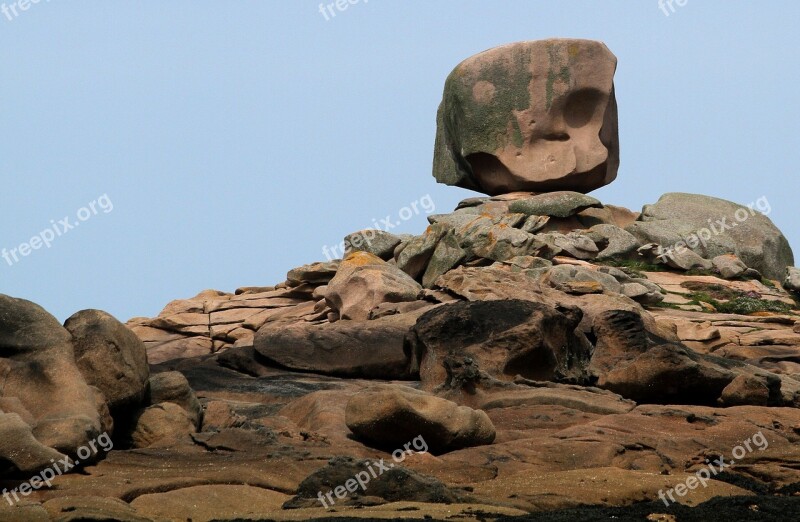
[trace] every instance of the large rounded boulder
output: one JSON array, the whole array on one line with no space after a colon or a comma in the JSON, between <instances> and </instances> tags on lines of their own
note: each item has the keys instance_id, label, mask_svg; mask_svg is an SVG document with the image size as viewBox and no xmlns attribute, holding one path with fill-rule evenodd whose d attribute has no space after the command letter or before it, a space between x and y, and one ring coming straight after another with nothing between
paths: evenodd
<instances>
[{"instance_id":1,"label":"large rounded boulder","mask_svg":"<svg viewBox=\"0 0 800 522\"><path fill-rule=\"evenodd\" d=\"M619 160L617 109L613 81L617 59L602 42L575 39L552 39L514 43L494 48L469 58L457 66L447 78L437 120L437 131L433 173L438 182L495 195L517 191L544 192L558 190L587 192L610 183L616 178Z\"/></svg>"},{"instance_id":2,"label":"large rounded boulder","mask_svg":"<svg viewBox=\"0 0 800 522\"><path fill-rule=\"evenodd\" d=\"M76 313L66 321L65 328L71 333L77 364L88 383L100 389L105 396L109 407L112 412L139 406L144 399L149 377L149 368L144 343L128 328L108 313L97 310L85 310Z\"/></svg>"},{"instance_id":3,"label":"large rounded boulder","mask_svg":"<svg viewBox=\"0 0 800 522\"><path fill-rule=\"evenodd\" d=\"M708 260L726 254L735 254L747 267L757 270L770 279L780 280L784 277L787 267L793 265L794 261L792 250L786 238L767 216L772 210L767 198L763 197L748 205L742 205L721 199L703 195L682 193L666 193L654 204L645 206L638 220L626 228L642 244L656 244L660 246L664 262L689 250Z\"/></svg>"},{"instance_id":4,"label":"large rounded boulder","mask_svg":"<svg viewBox=\"0 0 800 522\"><path fill-rule=\"evenodd\" d=\"M12 423L0 431L15 430L21 433L25 431L19 424L20 419L26 419L33 437L42 445L64 454L74 455L77 449L98 436L106 424L101 413L103 402L96 389L88 384L76 365L70 334L55 318L38 305L26 300L0 295L0 375L3 385L0 395L6 405L13 405L13 415L0 415L0 424ZM18 455L0 455L0 460L15 462ZM47 455L46 451L39 449L37 453Z\"/></svg>"}]
</instances>

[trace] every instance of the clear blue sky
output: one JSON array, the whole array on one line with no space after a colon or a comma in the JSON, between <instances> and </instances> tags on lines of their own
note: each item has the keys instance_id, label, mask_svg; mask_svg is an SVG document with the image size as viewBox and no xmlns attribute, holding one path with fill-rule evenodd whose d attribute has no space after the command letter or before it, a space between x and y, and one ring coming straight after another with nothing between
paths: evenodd
<instances>
[{"instance_id":1,"label":"clear blue sky","mask_svg":"<svg viewBox=\"0 0 800 522\"><path fill-rule=\"evenodd\" d=\"M240 286L282 282L289 268L324 258L322 247L336 244L345 234L368 226L429 194L438 212L447 212L472 192L435 184L431 172L436 112L446 74L463 58L502 43L559 36L604 40L620 61L615 82L620 111L621 169L615 183L593 193L605 202L637 209L668 191L701 192L746 204L766 195L772 207L771 217L800 251L800 226L797 221L800 112L797 91L800 62L800 3L794 1L690 0L666 17L655 0L593 1L362 0L326 22L315 0L213 1L156 1L42 0L21 11L18 1L1 0L16 7L17 17L0 14L3 92L0 102L0 166L4 186L0 217L0 248L13 249L69 215L74 222L80 209L107 194L106 206L82 211L83 222L11 265L0 258L0 292L39 302L62 320L81 308L102 308L122 319L155 315L172 299L192 296L207 287L231 291ZM428 223L422 211L392 231L419 234Z\"/></svg>"}]
</instances>

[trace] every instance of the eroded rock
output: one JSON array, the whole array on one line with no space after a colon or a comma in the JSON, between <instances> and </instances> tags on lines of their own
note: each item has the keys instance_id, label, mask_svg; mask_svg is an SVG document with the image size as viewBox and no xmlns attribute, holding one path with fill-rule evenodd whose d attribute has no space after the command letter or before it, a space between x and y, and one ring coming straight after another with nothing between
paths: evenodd
<instances>
[{"instance_id":1,"label":"eroded rock","mask_svg":"<svg viewBox=\"0 0 800 522\"><path fill-rule=\"evenodd\" d=\"M413 442L416 437L421 437L421 442L434 454L443 453L470 446L491 444L495 437L495 429L486 413L404 386L394 385L379 385L365 390L353 396L347 404L346 413L347 426L358 438L387 449L396 449Z\"/></svg>"},{"instance_id":2,"label":"eroded rock","mask_svg":"<svg viewBox=\"0 0 800 522\"><path fill-rule=\"evenodd\" d=\"M457 66L447 79L437 119L437 133L434 162L434 175L439 182L495 195L517 191L539 191L568 190L587 192L607 184L615 179L619 162L616 100L614 94L613 78L617 60L603 43L585 40L553 39L515 43L494 48L469 58Z\"/></svg>"}]
</instances>

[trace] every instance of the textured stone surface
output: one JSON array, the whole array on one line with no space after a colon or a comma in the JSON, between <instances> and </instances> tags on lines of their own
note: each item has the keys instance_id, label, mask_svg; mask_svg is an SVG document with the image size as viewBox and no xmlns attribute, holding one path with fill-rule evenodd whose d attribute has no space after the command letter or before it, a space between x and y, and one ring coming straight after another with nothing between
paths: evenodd
<instances>
[{"instance_id":1,"label":"textured stone surface","mask_svg":"<svg viewBox=\"0 0 800 522\"><path fill-rule=\"evenodd\" d=\"M367 389L353 396L347 404L346 413L347 427L360 439L385 448L403 448L403 444L409 444L417 437L421 437L420 447L424 444L431 452L438 454L471 446L491 444L495 437L495 429L486 413L404 386L392 385L383 385Z\"/></svg>"},{"instance_id":2,"label":"textured stone surface","mask_svg":"<svg viewBox=\"0 0 800 522\"><path fill-rule=\"evenodd\" d=\"M180 406L170 402L164 402L149 407L142 411L137 420L131 436L134 448L165 447L181 444L187 444L191 441L190 434L194 432L195 428L189 413Z\"/></svg>"},{"instance_id":3,"label":"textured stone surface","mask_svg":"<svg viewBox=\"0 0 800 522\"><path fill-rule=\"evenodd\" d=\"M702 257L710 259L723 254L733 253L747 266L758 271L768 278L781 279L785 274L786 267L793 265L794 258L787 240L767 216L757 210L762 207L766 212L769 207L760 204L752 209L738 204L709 196L681 193L669 193L662 196L657 203L645 206L639 220L626 228L642 243L656 243L664 247L678 250L677 245L686 245Z\"/></svg>"},{"instance_id":4,"label":"textured stone surface","mask_svg":"<svg viewBox=\"0 0 800 522\"><path fill-rule=\"evenodd\" d=\"M784 285L786 289L795 292L800 293L800 269L793 267L787 267L787 268L784 280Z\"/></svg>"},{"instance_id":5,"label":"textured stone surface","mask_svg":"<svg viewBox=\"0 0 800 522\"><path fill-rule=\"evenodd\" d=\"M335 277L328 283L325 298L327 304L341 319L358 320L368 320L371 309L383 303L407 302L416 300L422 288L416 281L397 267L367 252L355 252L345 257Z\"/></svg>"},{"instance_id":6,"label":"textured stone surface","mask_svg":"<svg viewBox=\"0 0 800 522\"><path fill-rule=\"evenodd\" d=\"M159 404L165 402L170 402L176 404L185 410L195 428L199 429L202 422L202 417L203 411L202 407L184 375L179 372L171 371L173 372L163 372L152 376L149 381L149 387L147 401L149 405Z\"/></svg>"},{"instance_id":7,"label":"textured stone surface","mask_svg":"<svg viewBox=\"0 0 800 522\"><path fill-rule=\"evenodd\" d=\"M438 386L452 387L447 371L454 359L460 362L467 359L479 369L500 380L510 380L519 375L526 378L544 381L570 378L580 380L588 363L591 347L583 336L574 332L583 317L578 309L556 309L544 304L518 300L492 300L494 301L462 302L443 305L421 316L411 333L409 347L414 366L418 365L422 387L431 391Z\"/></svg>"},{"instance_id":8,"label":"textured stone surface","mask_svg":"<svg viewBox=\"0 0 800 522\"><path fill-rule=\"evenodd\" d=\"M607 184L615 179L619 162L617 113L613 82L616 59L603 43L585 40L554 39L516 43L494 48L469 58L457 66L447 79L437 119L437 133L434 162L434 175L437 181L494 195L517 191L540 191L567 190L587 192Z\"/></svg>"},{"instance_id":9,"label":"textured stone surface","mask_svg":"<svg viewBox=\"0 0 800 522\"><path fill-rule=\"evenodd\" d=\"M356 459L349 457L337 457L330 460L326 466L307 477L299 486L297 495L284 504L284 508L320 507L319 493L322 492L324 501L329 506L359 506L396 501L410 501L451 504L458 501L462 495L450 489L436 479L389 463L390 469L373 478L367 470L374 469L380 470L388 465L366 459ZM338 487L352 486L356 482L343 500L334 495L329 499L325 499L324 495L333 492ZM355 477L361 480L365 487L361 488Z\"/></svg>"},{"instance_id":10,"label":"textured stone surface","mask_svg":"<svg viewBox=\"0 0 800 522\"><path fill-rule=\"evenodd\" d=\"M395 315L364 322L341 321L330 324L313 325L306 323L273 327L267 325L257 333L254 346L258 353L274 364L301 371L308 371L331 375L372 378L407 378L409 374L409 360L403 349L405 335L414 324L421 310L411 314Z\"/></svg>"},{"instance_id":11,"label":"textured stone surface","mask_svg":"<svg viewBox=\"0 0 800 522\"><path fill-rule=\"evenodd\" d=\"M111 315L99 310L85 310L72 315L65 323L65 328L71 333L77 365L88 383L100 389L112 411L122 408L135 408L140 405L144 397L149 374L145 345L135 334Z\"/></svg>"},{"instance_id":12,"label":"textured stone surface","mask_svg":"<svg viewBox=\"0 0 800 522\"><path fill-rule=\"evenodd\" d=\"M356 251L362 251L370 253L384 260L388 260L392 258L395 249L401 242L401 238L385 231L372 229L367 229L350 234L344 238L345 248L345 256Z\"/></svg>"},{"instance_id":13,"label":"textured stone surface","mask_svg":"<svg viewBox=\"0 0 800 522\"><path fill-rule=\"evenodd\" d=\"M51 315L34 303L0 294L0 373L3 377L2 397L18 399L17 406L27 412L33 436L42 445L71 456L91 439L99 435L103 427L102 415L97 406L105 402L98 399L96 389L87 384L77 366L69 332ZM4 421L9 422L19 431L19 417L3 415ZM1 458L14 462L18 457L12 453ZM33 442L28 439L27 445L34 449Z\"/></svg>"},{"instance_id":14,"label":"textured stone surface","mask_svg":"<svg viewBox=\"0 0 800 522\"><path fill-rule=\"evenodd\" d=\"M542 194L523 199L512 201L509 206L509 211L524 214L528 216L546 216L564 218L572 216L590 208L602 208L600 201L592 197L580 193L565 191L559 191Z\"/></svg>"}]
</instances>

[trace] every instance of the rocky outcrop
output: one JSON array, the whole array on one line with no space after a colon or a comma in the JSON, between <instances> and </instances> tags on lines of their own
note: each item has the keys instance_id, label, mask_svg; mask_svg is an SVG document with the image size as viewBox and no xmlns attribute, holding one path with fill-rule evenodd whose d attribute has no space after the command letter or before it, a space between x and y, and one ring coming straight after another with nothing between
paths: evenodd
<instances>
[{"instance_id":1,"label":"rocky outcrop","mask_svg":"<svg viewBox=\"0 0 800 522\"><path fill-rule=\"evenodd\" d=\"M747 267L757 270L767 278L778 279L783 278L787 266L792 266L794 261L792 251L786 239L764 212L769 212L768 200L764 205L760 199L757 205L745 206L709 196L680 193L670 193L662 196L655 204L645 205L639 220L625 229L643 243L655 243L669 250L667 257L689 250L706 259L726 254L735 254Z\"/></svg>"},{"instance_id":2,"label":"rocky outcrop","mask_svg":"<svg viewBox=\"0 0 800 522\"><path fill-rule=\"evenodd\" d=\"M325 293L325 302L338 318L353 320L367 320L372 309L383 303L391 303L415 301L422 290L421 286L402 270L367 252L355 252L346 256L332 280L328 284Z\"/></svg>"},{"instance_id":3,"label":"rocky outcrop","mask_svg":"<svg viewBox=\"0 0 800 522\"><path fill-rule=\"evenodd\" d=\"M0 373L3 377L2 398L8 400L3 407L3 423L10 423L9 431L21 433L23 440L40 456L49 453L30 440L19 421L26 420L33 436L41 445L52 449L50 455L61 453L74 457L77 450L102 433L103 426L102 413L99 409L98 390L87 383L76 364L71 335L56 319L36 304L0 294ZM14 464L17 459L22 459L19 466L29 471L32 461L26 456L13 451L9 454L0 455L0 460Z\"/></svg>"},{"instance_id":4,"label":"rocky outcrop","mask_svg":"<svg viewBox=\"0 0 800 522\"><path fill-rule=\"evenodd\" d=\"M362 322L346 321L316 325L305 323L282 326L264 326L256 335L254 347L257 352L268 361L281 367L330 375L367 378L404 379L412 377L409 355L404 351L404 338L421 311L410 314L392 315L375 320Z\"/></svg>"},{"instance_id":5,"label":"rocky outcrop","mask_svg":"<svg viewBox=\"0 0 800 522\"><path fill-rule=\"evenodd\" d=\"M4 481L0 520L243 520L386 519L485 520L540 512L545 519L589 519L592 506L624 519L624 505L640 519L688 518L791 516L787 503L800 486L800 344L799 277L786 242L767 217L750 208L703 196L668 194L639 214L583 194L614 179L617 164L616 111L612 79L615 59L602 44L575 39L505 45L467 60L449 77L439 117L435 171L438 180L491 194L462 201L453 212L429 215L430 226L417 237L365 229L345 236L345 259L312 263L289 270L284 281L227 292L212 290L169 303L157 317L131 319L127 328L102 311L79 311L63 326L35 304L0 295L0 479ZM60 474L54 487L20 483L56 462L76 462L91 463L78 474ZM688 487L724 456L725 472L705 476L702 489ZM662 494L682 487L690 491L664 510ZM111 440L87 459L76 446ZM732 496L725 508L713 497Z\"/></svg>"}]
</instances>

